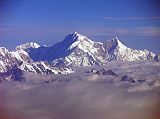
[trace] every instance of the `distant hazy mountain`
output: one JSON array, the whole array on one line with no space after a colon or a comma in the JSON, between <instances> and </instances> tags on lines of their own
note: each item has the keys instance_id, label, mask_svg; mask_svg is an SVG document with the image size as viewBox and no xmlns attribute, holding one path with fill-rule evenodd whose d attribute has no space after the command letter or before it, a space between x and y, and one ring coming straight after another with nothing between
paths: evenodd
<instances>
[{"instance_id":1,"label":"distant hazy mountain","mask_svg":"<svg viewBox=\"0 0 160 119\"><path fill-rule=\"evenodd\" d=\"M54 66L66 66L70 65L77 66L83 66L98 65L105 64L105 63L113 60L130 61L152 60L154 59L155 55L154 53L147 50L135 50L127 47L121 43L117 37L114 38L103 43L93 41L88 38L87 37L76 32L69 34L64 40L50 47L44 47L44 46L36 48L36 49L32 47L27 50L26 50L30 56L34 61L43 61L52 62Z\"/></svg>"}]
</instances>

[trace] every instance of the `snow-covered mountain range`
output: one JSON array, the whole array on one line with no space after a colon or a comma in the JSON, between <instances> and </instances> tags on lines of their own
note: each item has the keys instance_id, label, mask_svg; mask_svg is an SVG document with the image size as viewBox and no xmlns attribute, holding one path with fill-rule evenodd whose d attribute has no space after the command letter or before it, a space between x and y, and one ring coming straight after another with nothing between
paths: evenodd
<instances>
[{"instance_id":1,"label":"snow-covered mountain range","mask_svg":"<svg viewBox=\"0 0 160 119\"><path fill-rule=\"evenodd\" d=\"M17 65L22 64L18 67L24 71L28 71L36 73L47 74L53 73L56 74L60 73L64 74L73 72L71 68L71 66L82 66L101 65L105 64L110 61L114 60L127 61L133 61L152 60L156 59L156 61L159 61L159 56L154 53L147 50L135 50L127 47L121 43L117 37L114 38L103 43L93 41L88 38L87 37L76 32L75 32L66 36L64 40L50 47L45 46L41 46L36 43L30 42L31 43L27 43L17 46L14 51L9 51L5 48L4 47L0 47L0 72L5 72L10 69L16 64Z\"/></svg>"},{"instance_id":2,"label":"snow-covered mountain range","mask_svg":"<svg viewBox=\"0 0 160 119\"><path fill-rule=\"evenodd\" d=\"M41 61L36 62L32 60L28 54L25 50L30 48L35 49L41 46L37 45L39 44L33 43L32 42L30 43L23 44L21 45L16 47L15 50L11 51L9 51L5 48L4 47L0 47L0 72L6 72L16 65L23 71L27 71L35 73L48 74L56 74L60 73L62 74L71 73L72 71L72 69L68 67L51 67L47 62Z\"/></svg>"},{"instance_id":3,"label":"snow-covered mountain range","mask_svg":"<svg viewBox=\"0 0 160 119\"><path fill-rule=\"evenodd\" d=\"M36 48L36 49L31 47L27 50L26 50L30 56L34 61L44 61L51 62L55 66L71 66L69 65L76 66L84 66L97 65L101 65L113 60L130 61L152 60L153 60L156 54L147 50L135 50L127 47L121 43L117 37L114 38L103 43L93 41L88 38L87 37L76 32L69 34L64 40L50 47L44 47L44 46Z\"/></svg>"}]
</instances>

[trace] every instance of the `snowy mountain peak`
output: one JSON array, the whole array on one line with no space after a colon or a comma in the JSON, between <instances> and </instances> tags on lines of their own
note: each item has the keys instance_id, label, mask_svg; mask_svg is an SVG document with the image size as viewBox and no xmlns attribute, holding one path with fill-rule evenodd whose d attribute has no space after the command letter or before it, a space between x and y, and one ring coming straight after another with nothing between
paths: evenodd
<instances>
[{"instance_id":1,"label":"snowy mountain peak","mask_svg":"<svg viewBox=\"0 0 160 119\"><path fill-rule=\"evenodd\" d=\"M91 44L92 43L93 45L93 41L92 41L85 36L81 34L77 33L79 32L74 32L72 33L71 33L65 37L66 38L62 41L64 45L64 46L68 47L69 51L70 50L78 46L79 46L82 47L80 46L87 44L85 43L89 44L87 43Z\"/></svg>"},{"instance_id":2,"label":"snowy mountain peak","mask_svg":"<svg viewBox=\"0 0 160 119\"><path fill-rule=\"evenodd\" d=\"M70 34L77 37L82 36L87 37L77 32L73 32L71 33Z\"/></svg>"},{"instance_id":3,"label":"snowy mountain peak","mask_svg":"<svg viewBox=\"0 0 160 119\"><path fill-rule=\"evenodd\" d=\"M86 38L87 37L77 32L72 32L74 33L70 33L69 36L68 34L64 40L64 41L68 40L66 41L70 41L74 42L78 40L82 40Z\"/></svg>"},{"instance_id":4,"label":"snowy mountain peak","mask_svg":"<svg viewBox=\"0 0 160 119\"><path fill-rule=\"evenodd\" d=\"M119 37L116 37L112 39L107 41L107 43L106 41L108 51L110 52L116 49L121 49L122 50L128 48L123 44L122 43L118 38Z\"/></svg>"},{"instance_id":5,"label":"snowy mountain peak","mask_svg":"<svg viewBox=\"0 0 160 119\"><path fill-rule=\"evenodd\" d=\"M70 34L65 38L64 42L67 44L69 44L69 45L68 49L71 50L77 47L78 48L82 49L80 50L85 50L87 46L88 47L93 46L94 42L95 41L90 40L90 39L83 35L78 33L79 32L75 32Z\"/></svg>"},{"instance_id":6,"label":"snowy mountain peak","mask_svg":"<svg viewBox=\"0 0 160 119\"><path fill-rule=\"evenodd\" d=\"M117 38L119 37L114 37L116 38L113 38L119 47L124 49L128 48Z\"/></svg>"},{"instance_id":7,"label":"snowy mountain peak","mask_svg":"<svg viewBox=\"0 0 160 119\"><path fill-rule=\"evenodd\" d=\"M27 42L29 43L22 44L16 47L15 50L25 50L31 48L39 48L41 46L39 44L32 42Z\"/></svg>"},{"instance_id":8,"label":"snowy mountain peak","mask_svg":"<svg viewBox=\"0 0 160 119\"><path fill-rule=\"evenodd\" d=\"M77 35L81 35L77 32L74 32L70 34Z\"/></svg>"},{"instance_id":9,"label":"snowy mountain peak","mask_svg":"<svg viewBox=\"0 0 160 119\"><path fill-rule=\"evenodd\" d=\"M115 37L112 39L108 41L111 42L114 44L121 46L123 45L122 42L117 38L119 37Z\"/></svg>"}]
</instances>

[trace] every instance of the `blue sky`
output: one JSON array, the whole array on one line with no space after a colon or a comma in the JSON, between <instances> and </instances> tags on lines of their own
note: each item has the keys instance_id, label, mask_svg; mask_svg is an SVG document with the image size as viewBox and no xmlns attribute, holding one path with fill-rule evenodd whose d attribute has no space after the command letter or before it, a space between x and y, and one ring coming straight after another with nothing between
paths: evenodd
<instances>
[{"instance_id":1,"label":"blue sky","mask_svg":"<svg viewBox=\"0 0 160 119\"><path fill-rule=\"evenodd\" d=\"M104 42L107 40L117 36L123 43L129 47L139 49L147 49L156 52L160 52L160 2L157 0L0 0L0 46L3 46L12 49L17 45L23 43L32 41L38 43L42 45L44 44L50 46L59 41L63 40L66 35L72 32L76 31L87 36L91 39Z\"/></svg>"}]
</instances>

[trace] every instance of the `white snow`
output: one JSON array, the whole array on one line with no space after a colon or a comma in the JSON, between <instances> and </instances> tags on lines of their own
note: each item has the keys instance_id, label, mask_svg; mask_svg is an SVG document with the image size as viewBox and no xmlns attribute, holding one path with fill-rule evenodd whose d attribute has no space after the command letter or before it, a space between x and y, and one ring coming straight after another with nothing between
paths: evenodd
<instances>
[{"instance_id":1,"label":"white snow","mask_svg":"<svg viewBox=\"0 0 160 119\"><path fill-rule=\"evenodd\" d=\"M112 39L107 41L105 44L100 42L96 42L91 40L85 36L80 34L76 32L70 34L73 35L70 40L74 41L69 47L68 49L70 50L74 49L71 54L67 56L64 58L60 58L59 62L63 62L67 65L72 65L79 66L81 65L86 66L95 65L95 63L101 64L105 64L109 61L115 60L128 61L137 61L148 60L149 51L145 50L143 51L139 50L135 50L127 47L123 44L122 44L118 38L119 37L116 37ZM155 54L151 52L150 54L152 54L152 60L155 56ZM54 59L53 62L55 61Z\"/></svg>"},{"instance_id":2,"label":"white snow","mask_svg":"<svg viewBox=\"0 0 160 119\"><path fill-rule=\"evenodd\" d=\"M32 42L27 42L29 43L22 44L16 47L15 50L25 50L29 48L39 48L41 46L39 44Z\"/></svg>"}]
</instances>

